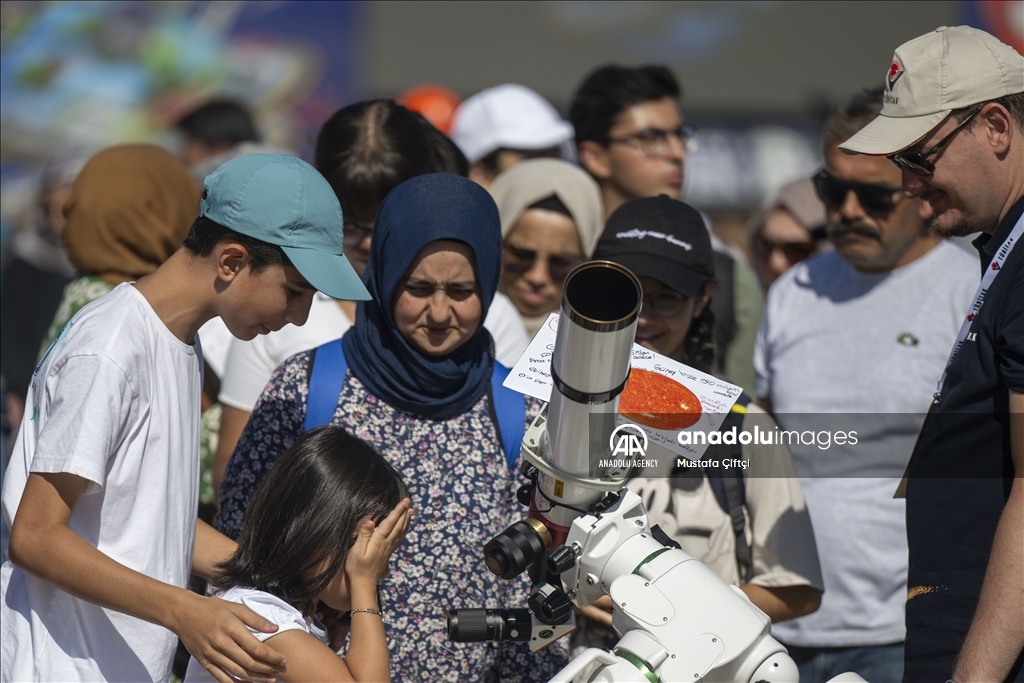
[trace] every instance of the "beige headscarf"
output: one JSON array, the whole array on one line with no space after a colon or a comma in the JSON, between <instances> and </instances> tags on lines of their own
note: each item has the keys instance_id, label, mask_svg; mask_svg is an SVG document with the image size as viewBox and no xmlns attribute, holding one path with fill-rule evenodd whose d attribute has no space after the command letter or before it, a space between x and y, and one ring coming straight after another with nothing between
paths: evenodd
<instances>
[{"instance_id":1,"label":"beige headscarf","mask_svg":"<svg viewBox=\"0 0 1024 683\"><path fill-rule=\"evenodd\" d=\"M599 186L585 171L566 161L550 158L537 158L524 161L496 177L490 189L500 213L502 236L506 237L529 206L554 194L562 202L572 215L585 256L590 258L600 237L603 226L603 207Z\"/></svg>"},{"instance_id":2,"label":"beige headscarf","mask_svg":"<svg viewBox=\"0 0 1024 683\"><path fill-rule=\"evenodd\" d=\"M152 145L137 144L111 147L96 154L88 161L75 181L64 209L67 224L63 236L72 263L83 274L96 275L112 285L134 280L153 272L180 246L197 214L201 192L185 165L165 150Z\"/></svg>"},{"instance_id":3,"label":"beige headscarf","mask_svg":"<svg viewBox=\"0 0 1024 683\"><path fill-rule=\"evenodd\" d=\"M748 222L746 228L748 239L752 239L762 227L769 214L776 209L782 209L791 214L794 219L810 232L825 225L826 219L825 207L817 196L812 180L808 178L803 178L791 182L782 187L775 196L765 203L758 212L754 214Z\"/></svg>"}]
</instances>

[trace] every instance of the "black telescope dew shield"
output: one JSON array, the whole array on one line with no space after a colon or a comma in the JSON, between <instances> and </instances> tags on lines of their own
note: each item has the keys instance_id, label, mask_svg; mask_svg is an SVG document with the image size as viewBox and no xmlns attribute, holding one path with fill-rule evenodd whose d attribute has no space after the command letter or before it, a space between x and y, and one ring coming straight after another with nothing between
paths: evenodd
<instances>
[{"instance_id":1,"label":"black telescope dew shield","mask_svg":"<svg viewBox=\"0 0 1024 683\"><path fill-rule=\"evenodd\" d=\"M590 452L590 444L606 444L613 428L619 396L628 381L631 355L642 298L642 288L636 276L623 266L607 261L592 261L575 268L563 283L563 297L551 367L553 388L547 414L548 443L543 450L543 459L563 472L585 479L590 477L592 460L607 454ZM535 503L541 517L557 531L566 531L580 509L586 509L600 498L601 493L543 474L538 480L539 494ZM591 415L603 417L592 420Z\"/></svg>"}]
</instances>

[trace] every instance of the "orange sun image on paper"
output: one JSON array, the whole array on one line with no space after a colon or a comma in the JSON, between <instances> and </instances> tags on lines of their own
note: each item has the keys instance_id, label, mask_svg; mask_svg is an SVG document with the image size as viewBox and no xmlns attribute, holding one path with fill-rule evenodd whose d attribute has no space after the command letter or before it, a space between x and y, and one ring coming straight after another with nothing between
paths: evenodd
<instances>
[{"instance_id":1,"label":"orange sun image on paper","mask_svg":"<svg viewBox=\"0 0 1024 683\"><path fill-rule=\"evenodd\" d=\"M620 396L619 413L634 422L657 429L666 430L678 430L687 428L695 424L702 416L702 407L696 395L682 384L662 374L648 370L632 368L626 387Z\"/></svg>"}]
</instances>

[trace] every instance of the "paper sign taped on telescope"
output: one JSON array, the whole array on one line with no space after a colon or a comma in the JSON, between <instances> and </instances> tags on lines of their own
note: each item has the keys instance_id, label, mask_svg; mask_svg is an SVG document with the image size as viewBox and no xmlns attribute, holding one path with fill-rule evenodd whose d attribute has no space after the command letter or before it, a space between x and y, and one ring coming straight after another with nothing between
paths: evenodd
<instances>
[{"instance_id":1,"label":"paper sign taped on telescope","mask_svg":"<svg viewBox=\"0 0 1024 683\"><path fill-rule=\"evenodd\" d=\"M628 418L620 416L618 422L641 423L652 442L683 456L700 456L706 449L706 444L680 445L677 438L680 431L699 431L707 433L717 431L742 391L739 387L635 344L632 348L630 381L622 396L628 396L631 407ZM553 385L550 372L552 355L554 349L559 315L552 312L504 381L506 387L544 401L549 402ZM699 403L699 418L693 420L698 410L692 409L686 401L693 396Z\"/></svg>"}]
</instances>

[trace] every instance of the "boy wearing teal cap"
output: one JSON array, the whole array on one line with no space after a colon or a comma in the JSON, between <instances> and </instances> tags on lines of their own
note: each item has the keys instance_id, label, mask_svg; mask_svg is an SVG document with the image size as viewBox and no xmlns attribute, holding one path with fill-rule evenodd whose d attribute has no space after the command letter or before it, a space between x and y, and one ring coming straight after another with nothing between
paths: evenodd
<instances>
[{"instance_id":1,"label":"boy wearing teal cap","mask_svg":"<svg viewBox=\"0 0 1024 683\"><path fill-rule=\"evenodd\" d=\"M251 634L278 628L244 607L184 591L190 573L206 576L233 551L233 543L196 518L199 475L199 423L203 360L196 332L208 320L219 315L234 335L243 339L305 321L316 288L335 298L363 300L370 297L342 253L342 211L328 183L309 164L285 155L250 155L229 162L207 178L199 214L183 246L151 276L121 286L79 311L50 348L34 374L26 405L32 418L23 422L6 476L2 499L4 523L11 527L10 558L1 571L2 680L168 680L177 634L200 663L224 683L236 678L269 681L285 666L283 658Z\"/></svg>"}]
</instances>

